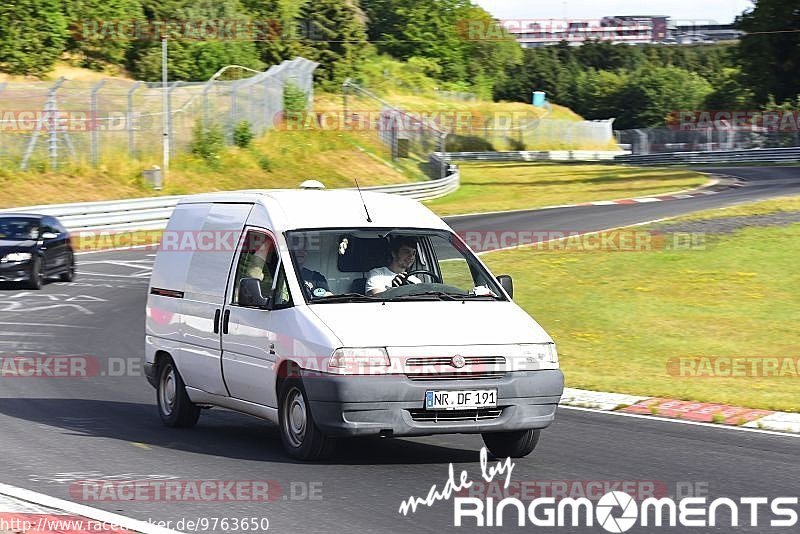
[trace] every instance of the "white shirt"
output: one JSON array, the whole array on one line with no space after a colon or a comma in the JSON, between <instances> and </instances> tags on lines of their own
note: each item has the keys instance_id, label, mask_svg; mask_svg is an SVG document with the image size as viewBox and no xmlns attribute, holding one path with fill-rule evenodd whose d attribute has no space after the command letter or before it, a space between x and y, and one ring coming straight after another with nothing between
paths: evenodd
<instances>
[{"instance_id":1,"label":"white shirt","mask_svg":"<svg viewBox=\"0 0 800 534\"><path fill-rule=\"evenodd\" d=\"M396 273L387 267L379 267L369 271L367 277L365 290L368 294L372 290L377 290L382 291L392 287L392 280L400 273ZM418 284L422 281L413 275L408 277L408 281L414 284Z\"/></svg>"}]
</instances>

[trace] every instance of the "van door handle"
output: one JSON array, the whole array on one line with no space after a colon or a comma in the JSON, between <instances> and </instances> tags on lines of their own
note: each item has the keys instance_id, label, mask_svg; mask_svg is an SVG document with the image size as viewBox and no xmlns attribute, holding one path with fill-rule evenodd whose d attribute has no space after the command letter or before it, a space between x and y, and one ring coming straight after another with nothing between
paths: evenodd
<instances>
[{"instance_id":1,"label":"van door handle","mask_svg":"<svg viewBox=\"0 0 800 534\"><path fill-rule=\"evenodd\" d=\"M215 310L214 321L213 332L215 333L219 333L220 310L220 309Z\"/></svg>"},{"instance_id":2,"label":"van door handle","mask_svg":"<svg viewBox=\"0 0 800 534\"><path fill-rule=\"evenodd\" d=\"M270 343L269 348L269 353L270 355L274 355L276 354L275 349L275 345L274 343Z\"/></svg>"},{"instance_id":3,"label":"van door handle","mask_svg":"<svg viewBox=\"0 0 800 534\"><path fill-rule=\"evenodd\" d=\"M223 334L228 334L229 329L229 325L230 309L226 309L224 312L223 317L223 321L222 328Z\"/></svg>"}]
</instances>

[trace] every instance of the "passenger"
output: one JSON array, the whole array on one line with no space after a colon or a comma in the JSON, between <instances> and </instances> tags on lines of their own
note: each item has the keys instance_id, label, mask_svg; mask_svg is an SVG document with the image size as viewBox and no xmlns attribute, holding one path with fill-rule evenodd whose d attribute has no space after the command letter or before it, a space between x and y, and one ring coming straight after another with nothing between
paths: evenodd
<instances>
[{"instance_id":1,"label":"passenger","mask_svg":"<svg viewBox=\"0 0 800 534\"><path fill-rule=\"evenodd\" d=\"M414 237L396 237L390 243L390 248L392 259L387 267L379 267L369 271L366 283L366 295L375 295L393 287L398 287L409 283L418 285L422 281L415 276L407 276L406 271L414 265L416 260L417 242Z\"/></svg>"},{"instance_id":2,"label":"passenger","mask_svg":"<svg viewBox=\"0 0 800 534\"><path fill-rule=\"evenodd\" d=\"M304 265L307 255L307 250L304 242L294 252L296 262L300 269L301 281L305 288L311 296L316 298L333 295L326 279L321 273L308 269Z\"/></svg>"}]
</instances>

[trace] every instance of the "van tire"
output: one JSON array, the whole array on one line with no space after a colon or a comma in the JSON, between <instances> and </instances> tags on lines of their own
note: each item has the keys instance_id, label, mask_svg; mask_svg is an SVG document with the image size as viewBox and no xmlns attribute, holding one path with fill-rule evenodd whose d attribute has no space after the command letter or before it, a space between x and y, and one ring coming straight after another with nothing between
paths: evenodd
<instances>
[{"instance_id":1,"label":"van tire","mask_svg":"<svg viewBox=\"0 0 800 534\"><path fill-rule=\"evenodd\" d=\"M184 383L172 359L167 357L163 363L159 366L158 379L156 391L157 403L159 414L162 421L167 427L192 427L198 422L201 408L192 403L186 392Z\"/></svg>"},{"instance_id":2,"label":"van tire","mask_svg":"<svg viewBox=\"0 0 800 534\"><path fill-rule=\"evenodd\" d=\"M279 396L279 408L278 412L281 440L285 449L292 457L306 461L325 460L333 455L336 444L335 439L324 435L314 422L302 380L295 378L288 378L281 385Z\"/></svg>"},{"instance_id":3,"label":"van tire","mask_svg":"<svg viewBox=\"0 0 800 534\"><path fill-rule=\"evenodd\" d=\"M541 430L527 430L507 432L485 433L482 434L483 441L493 456L500 459L509 457L516 458L524 457L531 453L536 447L538 443Z\"/></svg>"}]
</instances>

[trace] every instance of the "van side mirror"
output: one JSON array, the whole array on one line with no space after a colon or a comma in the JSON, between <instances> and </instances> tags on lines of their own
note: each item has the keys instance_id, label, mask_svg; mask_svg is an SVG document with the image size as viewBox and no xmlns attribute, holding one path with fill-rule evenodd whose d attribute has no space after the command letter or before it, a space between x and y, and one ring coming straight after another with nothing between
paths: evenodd
<instances>
[{"instance_id":1,"label":"van side mirror","mask_svg":"<svg viewBox=\"0 0 800 534\"><path fill-rule=\"evenodd\" d=\"M239 291L238 300L239 305L247 307L254 307L264 309L270 309L271 305L271 298L262 296L261 287L261 282L256 278L243 278L240 283L240 287Z\"/></svg>"},{"instance_id":2,"label":"van side mirror","mask_svg":"<svg viewBox=\"0 0 800 534\"><path fill-rule=\"evenodd\" d=\"M513 281L510 275L498 275L497 279L501 286L512 299L513 297Z\"/></svg>"}]
</instances>

